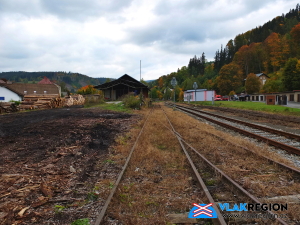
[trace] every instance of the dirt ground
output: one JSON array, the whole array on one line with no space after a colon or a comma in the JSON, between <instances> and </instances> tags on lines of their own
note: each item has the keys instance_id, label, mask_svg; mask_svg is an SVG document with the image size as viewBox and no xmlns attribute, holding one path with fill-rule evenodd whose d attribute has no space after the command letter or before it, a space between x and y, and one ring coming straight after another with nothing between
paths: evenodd
<instances>
[{"instance_id":1,"label":"dirt ground","mask_svg":"<svg viewBox=\"0 0 300 225\"><path fill-rule=\"evenodd\" d=\"M128 130L139 118L133 115L108 111L95 108L88 109L76 108L57 109L0 115L0 180L0 224L69 224L78 219L90 217L101 209L99 202L95 205L93 200L98 198L95 184L98 179L102 179L120 168L115 168L108 158L109 148L114 142L115 138Z\"/></svg>"}]
</instances>

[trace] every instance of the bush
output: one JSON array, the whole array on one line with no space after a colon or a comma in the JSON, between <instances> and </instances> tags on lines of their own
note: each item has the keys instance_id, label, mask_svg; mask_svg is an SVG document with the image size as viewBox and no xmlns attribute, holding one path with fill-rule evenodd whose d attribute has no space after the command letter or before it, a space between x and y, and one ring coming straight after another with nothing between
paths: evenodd
<instances>
[{"instance_id":1,"label":"bush","mask_svg":"<svg viewBox=\"0 0 300 225\"><path fill-rule=\"evenodd\" d=\"M139 98L134 97L132 94L127 94L129 95L125 95L122 101L123 101L125 107L135 109L140 109L140 102Z\"/></svg>"},{"instance_id":2,"label":"bush","mask_svg":"<svg viewBox=\"0 0 300 225\"><path fill-rule=\"evenodd\" d=\"M104 96L102 95L88 95L84 96L85 98L85 102L84 106L86 107L90 107L104 103Z\"/></svg>"},{"instance_id":3,"label":"bush","mask_svg":"<svg viewBox=\"0 0 300 225\"><path fill-rule=\"evenodd\" d=\"M12 102L16 104L14 105L20 105L21 101L10 100L9 102Z\"/></svg>"}]
</instances>

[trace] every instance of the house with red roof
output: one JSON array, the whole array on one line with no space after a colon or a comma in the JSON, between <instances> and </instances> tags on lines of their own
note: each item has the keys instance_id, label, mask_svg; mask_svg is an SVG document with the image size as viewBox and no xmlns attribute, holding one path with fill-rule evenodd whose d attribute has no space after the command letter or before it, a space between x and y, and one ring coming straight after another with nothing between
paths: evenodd
<instances>
[{"instance_id":1,"label":"house with red roof","mask_svg":"<svg viewBox=\"0 0 300 225\"><path fill-rule=\"evenodd\" d=\"M52 82L46 77L43 77L45 78L36 84L26 83L13 83L4 79L0 79L0 102L8 102L12 100L15 101L22 101L25 95L34 95L38 96L45 95L57 95L57 97L61 96L61 90L60 86Z\"/></svg>"}]
</instances>

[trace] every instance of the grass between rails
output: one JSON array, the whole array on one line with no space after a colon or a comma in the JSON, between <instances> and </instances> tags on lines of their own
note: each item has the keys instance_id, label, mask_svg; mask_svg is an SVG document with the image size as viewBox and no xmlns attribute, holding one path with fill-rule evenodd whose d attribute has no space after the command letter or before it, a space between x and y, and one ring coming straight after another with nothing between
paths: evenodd
<instances>
[{"instance_id":1,"label":"grass between rails","mask_svg":"<svg viewBox=\"0 0 300 225\"><path fill-rule=\"evenodd\" d=\"M236 108L250 110L261 111L271 113L277 113L285 115L296 116L300 116L300 109L287 107L278 105L267 105L264 103L258 102L238 101L215 101L213 106L211 101L206 101L202 102L198 102L194 103L194 102L191 104L197 104L197 105L221 107Z\"/></svg>"},{"instance_id":2,"label":"grass between rails","mask_svg":"<svg viewBox=\"0 0 300 225\"><path fill-rule=\"evenodd\" d=\"M111 223L118 221L124 224L168 224L167 214L172 213L181 213L189 211L193 202L207 202L203 197L199 191L192 186L193 182L186 163L185 158L179 147L176 139L172 134L165 126L169 127L162 112L157 109L154 115L148 121L149 124L142 135L131 160L130 164L109 208L108 213L108 217ZM247 153L205 134L205 132L210 132L214 134L230 140L234 143L238 143L262 154L278 160L284 162L280 157L268 151L267 146L259 147L243 138L234 137L204 123L198 121L178 111L167 109L168 114L171 120L176 126L176 130L182 134L184 134L184 138L200 149L203 149L213 162L219 165L242 185L259 197L267 197L277 195L286 195L298 193L299 187L299 183L286 178L290 175L284 173L277 175L278 170L276 167L269 170L270 165L263 161L257 157L252 157ZM134 142L144 121L139 121L131 132L117 139L118 145L113 148L111 160L122 166ZM289 217L299 219L299 206L291 206L289 212ZM142 109L134 112L146 116L148 110ZM235 161L231 160L236 157Z\"/></svg>"},{"instance_id":3,"label":"grass between rails","mask_svg":"<svg viewBox=\"0 0 300 225\"><path fill-rule=\"evenodd\" d=\"M258 145L247 140L246 138L234 136L229 133L222 132L207 124L203 123L185 115L178 111L175 111L173 117L171 120L174 125L176 130L190 143L200 152L206 156L212 163L217 165L222 170L251 193L258 197L267 199L264 202L268 202L269 197L293 195L299 194L300 186L299 179L291 174L269 163L265 160L242 149L212 136L207 134L210 133L229 141L238 144L254 151L259 155L264 155L291 166L293 167L293 163L288 161L275 153L270 151L268 146L264 144ZM289 204L289 218L296 220L300 220L299 213L299 205L293 204ZM191 124L191 126L187 130L187 124ZM283 203L288 203L282 198ZM172 109L168 109L169 113Z\"/></svg>"},{"instance_id":4,"label":"grass between rails","mask_svg":"<svg viewBox=\"0 0 300 225\"><path fill-rule=\"evenodd\" d=\"M131 160L118 189L109 207L108 217L111 218L112 222L119 221L125 224L168 224L169 220L167 215L171 213L185 213L189 211L193 202L204 202L196 186L193 188L185 157L176 138L165 126L169 126L162 111L157 107L149 118L133 154ZM126 135L117 139L118 145L114 147L114 161L119 162L122 157L126 157L134 142L137 136L137 129L134 129ZM135 112L145 117L149 109L143 109ZM141 123L136 125L140 127Z\"/></svg>"}]
</instances>

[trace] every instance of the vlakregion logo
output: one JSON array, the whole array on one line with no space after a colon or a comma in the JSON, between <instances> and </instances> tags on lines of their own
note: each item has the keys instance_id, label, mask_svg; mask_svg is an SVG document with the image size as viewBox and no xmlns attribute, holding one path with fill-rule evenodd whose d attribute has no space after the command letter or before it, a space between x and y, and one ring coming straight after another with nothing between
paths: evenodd
<instances>
[{"instance_id":1,"label":"vlakregion logo","mask_svg":"<svg viewBox=\"0 0 300 225\"><path fill-rule=\"evenodd\" d=\"M218 217L216 212L214 208L212 207L213 203L205 204L199 204L193 203L194 206L190 211L188 215L188 218L216 218Z\"/></svg>"}]
</instances>

